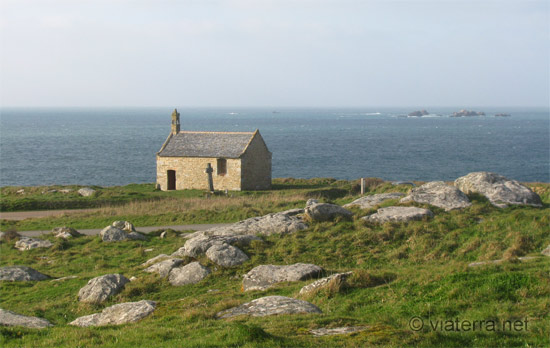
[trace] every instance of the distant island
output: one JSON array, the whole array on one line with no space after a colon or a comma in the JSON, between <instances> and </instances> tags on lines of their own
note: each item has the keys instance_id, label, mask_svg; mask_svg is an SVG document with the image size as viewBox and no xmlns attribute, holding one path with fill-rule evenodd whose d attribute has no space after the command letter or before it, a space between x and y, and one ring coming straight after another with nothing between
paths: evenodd
<instances>
[{"instance_id":1,"label":"distant island","mask_svg":"<svg viewBox=\"0 0 550 348\"><path fill-rule=\"evenodd\" d=\"M507 113L498 113L493 116L498 117L508 117L512 115L508 113Z\"/></svg>"},{"instance_id":2,"label":"distant island","mask_svg":"<svg viewBox=\"0 0 550 348\"><path fill-rule=\"evenodd\" d=\"M484 112L480 112L462 109L463 110L461 110L457 112L453 112L453 114L449 117L456 117L475 116L485 116L485 114Z\"/></svg>"},{"instance_id":3,"label":"distant island","mask_svg":"<svg viewBox=\"0 0 550 348\"><path fill-rule=\"evenodd\" d=\"M409 113L408 116L420 117L423 116L431 114L426 110L424 109L416 111L414 111Z\"/></svg>"}]
</instances>

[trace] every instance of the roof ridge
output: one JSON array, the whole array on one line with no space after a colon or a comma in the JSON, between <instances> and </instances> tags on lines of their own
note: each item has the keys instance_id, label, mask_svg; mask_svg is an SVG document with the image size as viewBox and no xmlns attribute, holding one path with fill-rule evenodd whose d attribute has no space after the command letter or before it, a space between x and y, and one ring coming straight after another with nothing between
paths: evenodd
<instances>
[{"instance_id":1,"label":"roof ridge","mask_svg":"<svg viewBox=\"0 0 550 348\"><path fill-rule=\"evenodd\" d=\"M256 132L236 132L218 131L181 131L177 134L185 133L189 133L208 134L242 134L251 135L255 133Z\"/></svg>"}]
</instances>

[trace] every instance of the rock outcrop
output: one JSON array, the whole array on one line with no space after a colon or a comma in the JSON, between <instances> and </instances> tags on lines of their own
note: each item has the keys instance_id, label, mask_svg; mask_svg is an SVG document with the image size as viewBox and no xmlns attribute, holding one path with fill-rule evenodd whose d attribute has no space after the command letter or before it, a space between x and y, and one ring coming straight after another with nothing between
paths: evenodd
<instances>
[{"instance_id":1,"label":"rock outcrop","mask_svg":"<svg viewBox=\"0 0 550 348\"><path fill-rule=\"evenodd\" d=\"M338 205L326 203L317 203L306 206L305 210L305 214L313 221L329 221L334 219L338 217L350 218L353 214L352 212Z\"/></svg>"},{"instance_id":2,"label":"rock outcrop","mask_svg":"<svg viewBox=\"0 0 550 348\"><path fill-rule=\"evenodd\" d=\"M35 270L29 267L25 266L7 266L5 267L0 267L0 281L39 281L49 279L50 277Z\"/></svg>"},{"instance_id":3,"label":"rock outcrop","mask_svg":"<svg viewBox=\"0 0 550 348\"><path fill-rule=\"evenodd\" d=\"M210 260L223 267L230 267L239 265L250 259L243 251L238 248L228 244L224 243L225 244L218 244L214 245L207 250L206 255Z\"/></svg>"},{"instance_id":4,"label":"rock outcrop","mask_svg":"<svg viewBox=\"0 0 550 348\"><path fill-rule=\"evenodd\" d=\"M409 113L408 116L420 117L422 116L429 115L429 112L427 110L423 109L421 110L414 111Z\"/></svg>"},{"instance_id":5,"label":"rock outcrop","mask_svg":"<svg viewBox=\"0 0 550 348\"><path fill-rule=\"evenodd\" d=\"M197 234L193 237L187 240L183 247L174 252L171 256L178 257L186 256L193 257L197 257L207 252L209 248L215 245L232 244L242 244L246 245L250 244L253 240L257 240L261 241L261 238L251 235L223 234L227 231L219 231L222 235L215 234L211 235Z\"/></svg>"},{"instance_id":6,"label":"rock outcrop","mask_svg":"<svg viewBox=\"0 0 550 348\"><path fill-rule=\"evenodd\" d=\"M453 186L448 185L441 181L436 181L430 182L415 188L412 188L410 194L399 201L402 202L416 201L414 202L429 204L437 207L442 208L446 211L465 208L471 206L471 204L468 198L464 193Z\"/></svg>"},{"instance_id":7,"label":"rock outcrop","mask_svg":"<svg viewBox=\"0 0 550 348\"><path fill-rule=\"evenodd\" d=\"M15 244L15 248L22 251L29 250L37 248L48 248L52 246L53 245L50 241L46 240L39 239L37 238L21 237Z\"/></svg>"},{"instance_id":8,"label":"rock outcrop","mask_svg":"<svg viewBox=\"0 0 550 348\"><path fill-rule=\"evenodd\" d=\"M48 320L42 318L27 316L22 315L8 310L0 309L0 326L20 326L30 328L35 328L40 329L53 326Z\"/></svg>"},{"instance_id":9,"label":"rock outcrop","mask_svg":"<svg viewBox=\"0 0 550 348\"><path fill-rule=\"evenodd\" d=\"M90 280L87 285L80 289L79 294L78 292L79 301L83 302L100 304L105 301L110 297L120 292L129 281L130 280L120 274L109 274L97 277Z\"/></svg>"},{"instance_id":10,"label":"rock outcrop","mask_svg":"<svg viewBox=\"0 0 550 348\"><path fill-rule=\"evenodd\" d=\"M113 242L129 240L144 240L147 238L141 234L137 232L129 232L125 231L113 226L107 226L100 232L100 236L103 242Z\"/></svg>"},{"instance_id":11,"label":"rock outcrop","mask_svg":"<svg viewBox=\"0 0 550 348\"><path fill-rule=\"evenodd\" d=\"M52 230L52 234L53 233L55 238L60 238L67 239L75 237L82 236L83 235L76 230L76 229L64 226L62 227L57 227Z\"/></svg>"},{"instance_id":12,"label":"rock outcrop","mask_svg":"<svg viewBox=\"0 0 550 348\"><path fill-rule=\"evenodd\" d=\"M243 276L243 291L260 290L265 290L277 283L289 281L300 281L319 277L323 271L321 267L311 264L296 263L291 265L261 265L254 268Z\"/></svg>"},{"instance_id":13,"label":"rock outcrop","mask_svg":"<svg viewBox=\"0 0 550 348\"><path fill-rule=\"evenodd\" d=\"M70 325L83 327L96 326L117 325L136 322L150 315L155 310L156 304L154 301L143 300L138 302L130 302L118 304L105 308L102 312L80 317L68 324Z\"/></svg>"},{"instance_id":14,"label":"rock outcrop","mask_svg":"<svg viewBox=\"0 0 550 348\"><path fill-rule=\"evenodd\" d=\"M452 112L454 113L450 116L452 117L456 117L473 116L485 116L485 114L484 112L480 112L462 109L461 110L457 112Z\"/></svg>"},{"instance_id":15,"label":"rock outcrop","mask_svg":"<svg viewBox=\"0 0 550 348\"><path fill-rule=\"evenodd\" d=\"M549 256L550 258L550 245L548 245L545 249L541 251L541 254L545 256Z\"/></svg>"},{"instance_id":16,"label":"rock outcrop","mask_svg":"<svg viewBox=\"0 0 550 348\"><path fill-rule=\"evenodd\" d=\"M399 199L406 195L399 192L393 192L391 193L386 193L364 196L358 199L354 200L354 201L343 206L345 208L356 206L362 209L369 209L374 207L384 202L385 201L395 199Z\"/></svg>"},{"instance_id":17,"label":"rock outcrop","mask_svg":"<svg viewBox=\"0 0 550 348\"><path fill-rule=\"evenodd\" d=\"M222 318L228 318L243 315L257 317L273 315L288 314L322 313L318 307L308 302L287 297L281 296L270 296L266 297L263 297L233 308L217 313L215 317Z\"/></svg>"},{"instance_id":18,"label":"rock outcrop","mask_svg":"<svg viewBox=\"0 0 550 348\"><path fill-rule=\"evenodd\" d=\"M171 285L175 286L179 286L198 283L210 274L210 270L206 267L202 266L199 262L193 262L181 267L174 268L170 271L168 279Z\"/></svg>"},{"instance_id":19,"label":"rock outcrop","mask_svg":"<svg viewBox=\"0 0 550 348\"><path fill-rule=\"evenodd\" d=\"M379 209L376 213L363 217L362 220L376 223L397 222L403 222L415 220L421 220L425 217L431 218L435 215L430 211L431 210L415 207L392 206Z\"/></svg>"},{"instance_id":20,"label":"rock outcrop","mask_svg":"<svg viewBox=\"0 0 550 348\"><path fill-rule=\"evenodd\" d=\"M302 288L299 293L304 294L310 293L318 290L326 286L332 282L336 282L340 283L345 282L348 277L352 275L353 272L346 272L344 273L337 273L324 278L319 279L314 282L303 287Z\"/></svg>"},{"instance_id":21,"label":"rock outcrop","mask_svg":"<svg viewBox=\"0 0 550 348\"><path fill-rule=\"evenodd\" d=\"M146 267L159 262L166 259L170 258L170 256L166 254L160 254L148 260L142 264L141 265L142 267Z\"/></svg>"},{"instance_id":22,"label":"rock outcrop","mask_svg":"<svg viewBox=\"0 0 550 348\"><path fill-rule=\"evenodd\" d=\"M503 208L509 205L526 205L538 207L542 206L541 198L537 194L527 187L517 181L508 179L498 174L487 172L474 172L466 175L455 180L455 186L466 194L477 193L484 195L495 207Z\"/></svg>"},{"instance_id":23,"label":"rock outcrop","mask_svg":"<svg viewBox=\"0 0 550 348\"><path fill-rule=\"evenodd\" d=\"M144 270L145 272L152 273L157 273L163 278L167 277L171 271L173 269L179 266L183 263L183 259L173 258L169 258L164 260L157 263L155 263Z\"/></svg>"}]
</instances>

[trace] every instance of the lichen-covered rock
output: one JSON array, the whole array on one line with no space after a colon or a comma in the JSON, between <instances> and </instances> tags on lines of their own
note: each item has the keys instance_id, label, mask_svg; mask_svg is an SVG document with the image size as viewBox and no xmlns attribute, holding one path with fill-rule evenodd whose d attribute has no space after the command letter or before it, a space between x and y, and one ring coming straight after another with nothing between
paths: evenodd
<instances>
[{"instance_id":1,"label":"lichen-covered rock","mask_svg":"<svg viewBox=\"0 0 550 348\"><path fill-rule=\"evenodd\" d=\"M309 199L308 199L306 203L306 207L310 206L311 205L321 203L316 199L311 198Z\"/></svg>"},{"instance_id":2,"label":"lichen-covered rock","mask_svg":"<svg viewBox=\"0 0 550 348\"><path fill-rule=\"evenodd\" d=\"M300 294L304 294L312 292L322 288L326 286L333 281L338 282L345 282L346 280L353 272L346 272L344 273L337 273L324 278L319 279L312 283L305 286L300 290Z\"/></svg>"},{"instance_id":3,"label":"lichen-covered rock","mask_svg":"<svg viewBox=\"0 0 550 348\"><path fill-rule=\"evenodd\" d=\"M8 310L0 309L0 326L20 326L30 328L35 328L40 329L53 326L48 320L42 318L27 316L22 315Z\"/></svg>"},{"instance_id":4,"label":"lichen-covered rock","mask_svg":"<svg viewBox=\"0 0 550 348\"><path fill-rule=\"evenodd\" d=\"M114 221L111 226L115 227L122 230L129 232L134 232L136 231L134 225L131 223L127 221Z\"/></svg>"},{"instance_id":5,"label":"lichen-covered rock","mask_svg":"<svg viewBox=\"0 0 550 348\"><path fill-rule=\"evenodd\" d=\"M361 218L366 221L378 223L393 222L404 222L414 220L421 220L425 217L431 218L435 215L430 211L431 210L415 207L390 206L392 207L381 208L375 213Z\"/></svg>"},{"instance_id":6,"label":"lichen-covered rock","mask_svg":"<svg viewBox=\"0 0 550 348\"><path fill-rule=\"evenodd\" d=\"M5 267L0 267L0 281L39 281L49 279L50 277L35 270L29 267L25 266L7 266Z\"/></svg>"},{"instance_id":7,"label":"lichen-covered rock","mask_svg":"<svg viewBox=\"0 0 550 348\"><path fill-rule=\"evenodd\" d=\"M183 263L183 259L173 258L169 258L154 264L150 266L146 269L143 271L150 273L158 273L162 278L167 277L172 269L179 266Z\"/></svg>"},{"instance_id":8,"label":"lichen-covered rock","mask_svg":"<svg viewBox=\"0 0 550 348\"><path fill-rule=\"evenodd\" d=\"M210 260L219 265L223 267L230 267L242 264L249 259L247 255L242 251L238 248L225 243L223 244L218 244L214 245L207 250L206 255Z\"/></svg>"},{"instance_id":9,"label":"lichen-covered rock","mask_svg":"<svg viewBox=\"0 0 550 348\"><path fill-rule=\"evenodd\" d=\"M170 271L168 281L174 286L180 286L190 284L194 284L199 282L203 279L210 274L210 270L206 267L202 266L199 262L193 262L181 267L174 268Z\"/></svg>"},{"instance_id":10,"label":"lichen-covered rock","mask_svg":"<svg viewBox=\"0 0 550 348\"><path fill-rule=\"evenodd\" d=\"M83 327L96 326L117 325L136 322L150 315L155 310L156 304L154 301L143 300L138 302L130 302L118 304L105 308L102 312L80 317L68 324L70 325Z\"/></svg>"},{"instance_id":11,"label":"lichen-covered rock","mask_svg":"<svg viewBox=\"0 0 550 348\"><path fill-rule=\"evenodd\" d=\"M486 197L495 207L503 208L509 205L528 205L538 207L542 207L542 202L539 196L529 188L514 180L507 179L506 177L494 173L486 172L474 172L466 175L455 180L455 186L466 194L475 193L479 193Z\"/></svg>"},{"instance_id":12,"label":"lichen-covered rock","mask_svg":"<svg viewBox=\"0 0 550 348\"><path fill-rule=\"evenodd\" d=\"M55 238L59 238L68 239L74 237L82 236L83 235L76 230L76 229L64 226L65 227L57 227L52 230L52 234L53 233Z\"/></svg>"},{"instance_id":13,"label":"lichen-covered rock","mask_svg":"<svg viewBox=\"0 0 550 348\"><path fill-rule=\"evenodd\" d=\"M442 208L446 211L465 208L471 206L471 203L466 195L455 187L446 184L442 181L433 181L412 189L409 195L401 199L400 202L404 203L405 202L416 201L414 202L429 204L437 207Z\"/></svg>"},{"instance_id":14,"label":"lichen-covered rock","mask_svg":"<svg viewBox=\"0 0 550 348\"><path fill-rule=\"evenodd\" d=\"M100 304L105 301L110 297L120 292L129 281L130 280L120 274L109 274L97 277L90 280L87 285L80 289L79 294L78 292L79 301L83 302Z\"/></svg>"},{"instance_id":15,"label":"lichen-covered rock","mask_svg":"<svg viewBox=\"0 0 550 348\"><path fill-rule=\"evenodd\" d=\"M343 206L345 208L356 206L362 209L369 209L374 207L380 204L385 201L394 199L398 199L404 196L404 194L400 192L393 192L391 193L386 193L364 196L358 199L354 200L354 201Z\"/></svg>"},{"instance_id":16,"label":"lichen-covered rock","mask_svg":"<svg viewBox=\"0 0 550 348\"><path fill-rule=\"evenodd\" d=\"M88 197L94 195L96 191L93 189L86 187L78 190L78 192L81 196Z\"/></svg>"},{"instance_id":17,"label":"lichen-covered rock","mask_svg":"<svg viewBox=\"0 0 550 348\"><path fill-rule=\"evenodd\" d=\"M215 245L232 244L242 244L246 245L250 244L253 240L257 240L261 241L261 238L252 235L224 234L220 235L216 234L210 235L203 235L199 234L194 237L187 240L183 247L174 252L171 256L178 257L188 256L191 257L197 257L207 252L209 248Z\"/></svg>"},{"instance_id":18,"label":"lichen-covered rock","mask_svg":"<svg viewBox=\"0 0 550 348\"><path fill-rule=\"evenodd\" d=\"M323 271L321 267L311 264L296 263L291 265L261 265L254 268L243 276L243 291L258 290L265 290L277 283L289 281L300 281L319 277Z\"/></svg>"},{"instance_id":19,"label":"lichen-covered rock","mask_svg":"<svg viewBox=\"0 0 550 348\"><path fill-rule=\"evenodd\" d=\"M37 248L48 248L52 246L53 245L50 241L46 240L39 239L37 238L21 237L15 244L15 248L22 251L29 250Z\"/></svg>"},{"instance_id":20,"label":"lichen-covered rock","mask_svg":"<svg viewBox=\"0 0 550 348\"><path fill-rule=\"evenodd\" d=\"M242 315L257 317L273 315L292 314L323 313L318 307L308 302L287 297L281 296L269 296L267 297L263 297L233 308L217 313L215 316L222 319Z\"/></svg>"},{"instance_id":21,"label":"lichen-covered rock","mask_svg":"<svg viewBox=\"0 0 550 348\"><path fill-rule=\"evenodd\" d=\"M549 256L550 258L550 245L548 245L545 249L541 251L541 254L545 256Z\"/></svg>"},{"instance_id":22,"label":"lichen-covered rock","mask_svg":"<svg viewBox=\"0 0 550 348\"><path fill-rule=\"evenodd\" d=\"M305 207L305 213L311 220L316 221L327 221L332 220L338 217L350 218L353 214L352 212L340 206L334 204L324 203L316 203Z\"/></svg>"},{"instance_id":23,"label":"lichen-covered rock","mask_svg":"<svg viewBox=\"0 0 550 348\"><path fill-rule=\"evenodd\" d=\"M108 242L123 241L128 239L128 233L122 230L112 226L106 226L99 234L103 242Z\"/></svg>"}]
</instances>

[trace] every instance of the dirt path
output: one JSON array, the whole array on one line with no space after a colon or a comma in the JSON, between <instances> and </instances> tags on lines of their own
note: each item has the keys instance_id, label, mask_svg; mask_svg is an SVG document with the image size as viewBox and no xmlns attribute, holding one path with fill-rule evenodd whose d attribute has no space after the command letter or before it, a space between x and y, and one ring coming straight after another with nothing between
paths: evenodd
<instances>
[{"instance_id":1,"label":"dirt path","mask_svg":"<svg viewBox=\"0 0 550 348\"><path fill-rule=\"evenodd\" d=\"M99 209L73 209L71 210L57 210L35 211L13 212L0 212L0 219L11 220L23 220L29 218L37 218L58 216L66 214L73 214L87 212L93 212Z\"/></svg>"}]
</instances>

